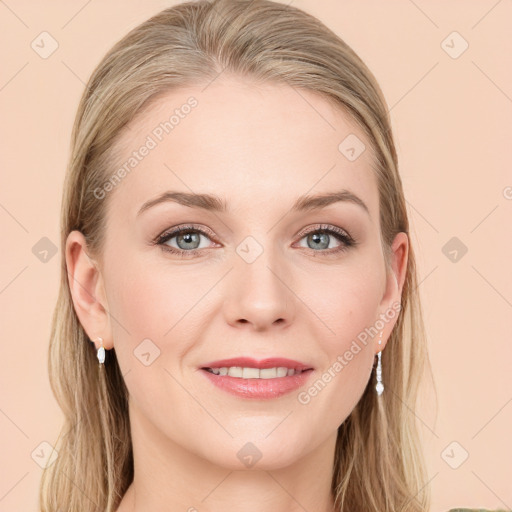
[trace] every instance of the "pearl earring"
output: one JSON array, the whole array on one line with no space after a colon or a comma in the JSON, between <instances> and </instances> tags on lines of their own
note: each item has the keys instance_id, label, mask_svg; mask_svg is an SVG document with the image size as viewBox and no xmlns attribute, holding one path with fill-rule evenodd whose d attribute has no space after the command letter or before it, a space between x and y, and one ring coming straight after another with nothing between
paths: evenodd
<instances>
[{"instance_id":1,"label":"pearl earring","mask_svg":"<svg viewBox=\"0 0 512 512\"><path fill-rule=\"evenodd\" d=\"M100 367L104 364L105 356L105 349L103 346L103 339L100 337L97 338L97 339L101 344L100 348L97 349L97 357L99 361L99 365Z\"/></svg>"},{"instance_id":2,"label":"pearl earring","mask_svg":"<svg viewBox=\"0 0 512 512\"><path fill-rule=\"evenodd\" d=\"M378 357L378 362L376 370L376 375L377 383L375 388L379 396L381 395L384 389L384 386L382 382L382 373L381 356L381 352L383 351L379 351L377 355ZM380 338L378 344L381 345L382 343L382 331L380 334Z\"/></svg>"}]
</instances>

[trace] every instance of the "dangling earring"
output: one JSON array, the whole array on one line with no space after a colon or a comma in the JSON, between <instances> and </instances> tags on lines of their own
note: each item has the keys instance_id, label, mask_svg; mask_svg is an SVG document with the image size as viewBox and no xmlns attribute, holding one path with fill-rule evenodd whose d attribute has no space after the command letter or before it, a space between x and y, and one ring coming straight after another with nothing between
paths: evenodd
<instances>
[{"instance_id":1,"label":"dangling earring","mask_svg":"<svg viewBox=\"0 0 512 512\"><path fill-rule=\"evenodd\" d=\"M104 364L105 356L105 349L103 346L103 340L100 336L96 339L101 343L101 345L97 350L97 357L99 361L99 365L100 367Z\"/></svg>"},{"instance_id":2,"label":"dangling earring","mask_svg":"<svg viewBox=\"0 0 512 512\"><path fill-rule=\"evenodd\" d=\"M376 388L377 393L380 397L384 389L384 386L382 382L382 373L381 356L381 352L383 351L379 351L377 355L378 357L378 362L376 370L376 377L377 381ZM380 338L378 344L381 345L382 343L382 331L380 334Z\"/></svg>"}]
</instances>

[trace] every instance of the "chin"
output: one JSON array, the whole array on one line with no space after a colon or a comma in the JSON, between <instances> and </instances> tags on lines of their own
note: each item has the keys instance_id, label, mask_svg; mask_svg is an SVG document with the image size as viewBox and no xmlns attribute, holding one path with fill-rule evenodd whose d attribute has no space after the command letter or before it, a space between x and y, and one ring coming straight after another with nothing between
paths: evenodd
<instances>
[{"instance_id":1,"label":"chin","mask_svg":"<svg viewBox=\"0 0 512 512\"><path fill-rule=\"evenodd\" d=\"M213 454L210 450L205 456L213 463L230 470L275 470L287 467L295 463L304 455L303 450L309 443L304 439L294 441L293 437L272 433L266 438L267 433L263 435L259 433L254 436L246 435L234 438L224 443L219 440L218 448Z\"/></svg>"}]
</instances>

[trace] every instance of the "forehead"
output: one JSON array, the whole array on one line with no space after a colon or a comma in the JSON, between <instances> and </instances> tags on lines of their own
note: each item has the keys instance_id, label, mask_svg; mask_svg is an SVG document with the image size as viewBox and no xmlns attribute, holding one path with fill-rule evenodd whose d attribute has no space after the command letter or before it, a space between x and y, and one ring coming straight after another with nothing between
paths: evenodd
<instances>
[{"instance_id":1,"label":"forehead","mask_svg":"<svg viewBox=\"0 0 512 512\"><path fill-rule=\"evenodd\" d=\"M111 208L122 211L124 217L134 220L138 210L143 203L168 190L215 194L226 199L230 206L239 210L254 205L257 213L263 208L291 205L298 196L346 189L363 198L373 219L377 219L378 201L376 182L371 168L373 155L362 131L350 117L317 93L280 84L258 84L237 78L225 77L205 86L189 87L160 94L123 131L114 148L115 161L110 170L113 175L123 167L122 177L110 193ZM360 154L356 159L346 157L350 145Z\"/></svg>"}]
</instances>

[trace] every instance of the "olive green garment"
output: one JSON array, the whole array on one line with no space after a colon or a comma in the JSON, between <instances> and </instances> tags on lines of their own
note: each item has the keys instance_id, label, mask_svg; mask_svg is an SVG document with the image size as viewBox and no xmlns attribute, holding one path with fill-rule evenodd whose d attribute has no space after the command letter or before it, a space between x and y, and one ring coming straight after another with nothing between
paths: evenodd
<instances>
[{"instance_id":1,"label":"olive green garment","mask_svg":"<svg viewBox=\"0 0 512 512\"><path fill-rule=\"evenodd\" d=\"M493 511L486 509L475 509L461 508L457 508L455 509L450 509L449 512L512 512L512 511L507 511L502 509Z\"/></svg>"}]
</instances>

